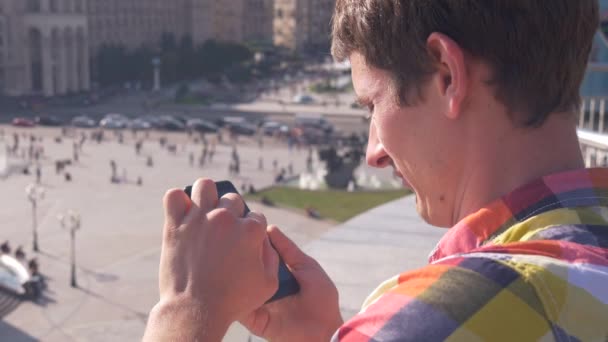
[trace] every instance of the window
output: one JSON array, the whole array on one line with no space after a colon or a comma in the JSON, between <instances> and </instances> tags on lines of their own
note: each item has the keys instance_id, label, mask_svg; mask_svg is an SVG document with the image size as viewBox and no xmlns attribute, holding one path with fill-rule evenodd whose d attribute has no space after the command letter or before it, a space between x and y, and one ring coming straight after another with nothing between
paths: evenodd
<instances>
[{"instance_id":1,"label":"window","mask_svg":"<svg viewBox=\"0 0 608 342\"><path fill-rule=\"evenodd\" d=\"M27 10L31 12L40 12L41 10L41 5L40 0L28 0L27 5Z\"/></svg>"}]
</instances>

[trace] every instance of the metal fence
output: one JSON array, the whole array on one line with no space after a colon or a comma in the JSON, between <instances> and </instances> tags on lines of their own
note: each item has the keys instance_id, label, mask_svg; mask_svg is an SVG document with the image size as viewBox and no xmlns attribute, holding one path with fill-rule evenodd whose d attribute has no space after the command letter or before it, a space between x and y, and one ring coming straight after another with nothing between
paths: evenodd
<instances>
[{"instance_id":1,"label":"metal fence","mask_svg":"<svg viewBox=\"0 0 608 342\"><path fill-rule=\"evenodd\" d=\"M608 97L588 97L582 99L580 110L579 123L579 128L601 133L605 133L606 126L607 123L605 118L607 109L606 104Z\"/></svg>"},{"instance_id":2,"label":"metal fence","mask_svg":"<svg viewBox=\"0 0 608 342\"><path fill-rule=\"evenodd\" d=\"M608 166L608 133L606 132L608 123L606 119L607 103L608 97L586 97L582 99L578 126L579 130L579 139L584 158L587 167Z\"/></svg>"}]
</instances>

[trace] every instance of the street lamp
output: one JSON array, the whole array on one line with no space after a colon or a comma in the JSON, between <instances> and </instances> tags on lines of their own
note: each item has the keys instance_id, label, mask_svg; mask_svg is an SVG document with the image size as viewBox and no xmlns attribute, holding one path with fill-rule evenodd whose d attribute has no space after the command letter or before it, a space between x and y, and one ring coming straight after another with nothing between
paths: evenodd
<instances>
[{"instance_id":1,"label":"street lamp","mask_svg":"<svg viewBox=\"0 0 608 342\"><path fill-rule=\"evenodd\" d=\"M32 205L32 217L33 226L32 224L33 231L33 249L35 252L39 252L38 243L38 235L37 230L38 226L37 217L37 203L45 197L45 191L43 187L33 183L26 187L25 191L27 196L29 200Z\"/></svg>"},{"instance_id":2,"label":"street lamp","mask_svg":"<svg viewBox=\"0 0 608 342\"><path fill-rule=\"evenodd\" d=\"M159 91L161 86L160 73L161 59L158 57L154 57L152 60L152 64L154 68L154 75L153 73L154 81L153 90L155 91Z\"/></svg>"},{"instance_id":3,"label":"street lamp","mask_svg":"<svg viewBox=\"0 0 608 342\"><path fill-rule=\"evenodd\" d=\"M76 212L72 210L68 210L66 214L59 214L57 217L63 229L69 230L71 239L71 287L75 288L77 287L76 276L76 271L75 248L75 235L76 231L80 229L81 224L81 220L80 215Z\"/></svg>"}]
</instances>

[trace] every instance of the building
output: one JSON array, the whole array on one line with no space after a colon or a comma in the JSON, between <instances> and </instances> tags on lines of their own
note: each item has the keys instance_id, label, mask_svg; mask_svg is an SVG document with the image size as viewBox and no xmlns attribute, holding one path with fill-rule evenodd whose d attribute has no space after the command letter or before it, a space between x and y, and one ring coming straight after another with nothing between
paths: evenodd
<instances>
[{"instance_id":1,"label":"building","mask_svg":"<svg viewBox=\"0 0 608 342\"><path fill-rule=\"evenodd\" d=\"M592 49L590 59L590 65L581 89L581 94L585 97L604 97L608 96L608 0L600 0L601 15L600 20L601 20L600 27L596 35Z\"/></svg>"},{"instance_id":2,"label":"building","mask_svg":"<svg viewBox=\"0 0 608 342\"><path fill-rule=\"evenodd\" d=\"M275 0L274 26L274 45L283 46L295 51L304 51L321 48L329 47L331 28L331 19L336 0Z\"/></svg>"},{"instance_id":3,"label":"building","mask_svg":"<svg viewBox=\"0 0 608 342\"><path fill-rule=\"evenodd\" d=\"M212 37L213 31L213 12L216 1L214 0L189 0L184 7L185 12L181 18L185 18L186 27L186 31L191 34L194 45L199 45L203 43L207 40Z\"/></svg>"},{"instance_id":4,"label":"building","mask_svg":"<svg viewBox=\"0 0 608 342\"><path fill-rule=\"evenodd\" d=\"M256 42L257 43L267 43L271 44L273 40L273 22L274 0L230 0L226 1L218 1L214 3L213 14L213 38L218 40L242 43Z\"/></svg>"},{"instance_id":5,"label":"building","mask_svg":"<svg viewBox=\"0 0 608 342\"><path fill-rule=\"evenodd\" d=\"M90 85L87 18L86 13L87 0L0 0L0 92L9 96L32 95L52 96L88 90Z\"/></svg>"},{"instance_id":6,"label":"building","mask_svg":"<svg viewBox=\"0 0 608 342\"><path fill-rule=\"evenodd\" d=\"M102 45L121 45L129 49L135 49L145 45L152 48L157 47L164 32L171 33L178 39L187 34L191 35L194 45L200 45L210 38L241 43L250 42L261 42L272 43L273 29L272 17L274 12L274 0L228 0L222 1L206 0L90 0L88 8L91 52L95 54Z\"/></svg>"},{"instance_id":7,"label":"building","mask_svg":"<svg viewBox=\"0 0 608 342\"><path fill-rule=\"evenodd\" d=\"M94 55L102 45L120 45L130 49L136 49L144 45L157 46L163 33L173 33L178 39L188 31L187 26L190 20L184 20L187 0L89 0L88 10L90 34L90 48Z\"/></svg>"}]
</instances>

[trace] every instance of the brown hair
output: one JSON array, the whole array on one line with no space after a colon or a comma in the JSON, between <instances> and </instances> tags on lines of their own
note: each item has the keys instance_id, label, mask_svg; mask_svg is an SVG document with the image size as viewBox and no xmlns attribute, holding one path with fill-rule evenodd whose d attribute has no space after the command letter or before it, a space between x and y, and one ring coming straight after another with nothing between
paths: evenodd
<instances>
[{"instance_id":1,"label":"brown hair","mask_svg":"<svg viewBox=\"0 0 608 342\"><path fill-rule=\"evenodd\" d=\"M399 92L400 105L410 105L413 99L406 95L412 90L420 91L420 87L436 69L436 62L427 51L426 42L431 33L440 32L452 38L457 44L471 55L485 61L492 67L494 75L489 84L495 85L497 98L513 112L521 113L527 116L516 120L527 126L540 126L549 114L556 111L573 112L580 103L579 87L583 79L594 34L598 26L599 12L598 0L372 0L337 0L333 22L332 55L338 60L344 60L354 52L361 53L371 66L389 71Z\"/></svg>"}]
</instances>

